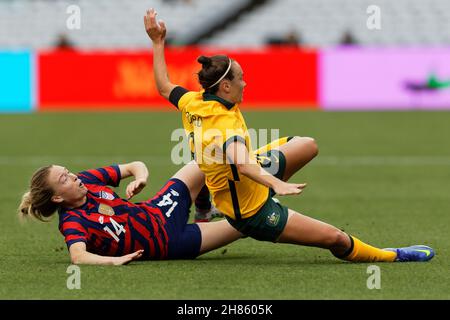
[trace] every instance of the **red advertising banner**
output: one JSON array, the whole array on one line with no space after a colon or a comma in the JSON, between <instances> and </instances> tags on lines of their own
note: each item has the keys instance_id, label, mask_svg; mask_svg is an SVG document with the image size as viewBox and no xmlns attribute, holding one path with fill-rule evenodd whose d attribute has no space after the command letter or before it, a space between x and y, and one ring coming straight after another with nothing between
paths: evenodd
<instances>
[{"instance_id":1,"label":"red advertising banner","mask_svg":"<svg viewBox=\"0 0 450 320\"><path fill-rule=\"evenodd\" d=\"M85 52L65 51L43 52L38 55L38 110L128 110L165 109L170 108L167 101L159 96L154 82L151 49L147 52ZM200 90L196 74L201 66L196 61L200 55L226 54L239 62L244 71L244 79L247 84L244 95L243 108L289 107L296 108L316 108L318 103L317 55L316 51L305 51L297 49L269 49L254 51L219 51L191 48L174 48L166 50L166 60L171 81L190 90Z\"/></svg>"}]
</instances>

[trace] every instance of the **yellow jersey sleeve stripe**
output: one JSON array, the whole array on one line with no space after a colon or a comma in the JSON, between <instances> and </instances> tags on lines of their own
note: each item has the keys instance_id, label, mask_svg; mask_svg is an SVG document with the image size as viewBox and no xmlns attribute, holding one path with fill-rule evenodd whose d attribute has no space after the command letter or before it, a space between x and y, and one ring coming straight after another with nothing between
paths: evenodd
<instances>
[{"instance_id":1,"label":"yellow jersey sleeve stripe","mask_svg":"<svg viewBox=\"0 0 450 320\"><path fill-rule=\"evenodd\" d=\"M238 171L236 165L232 164L230 164L231 169L233 177L233 181L240 181L240 179Z\"/></svg>"},{"instance_id":2,"label":"yellow jersey sleeve stripe","mask_svg":"<svg viewBox=\"0 0 450 320\"><path fill-rule=\"evenodd\" d=\"M223 151L226 157L226 150L229 145L234 142L240 142L244 144L245 145L246 143L244 138L236 135L229 138L223 145ZM232 170L233 180L236 181L240 181L239 173L235 164L230 164L231 172Z\"/></svg>"},{"instance_id":3,"label":"yellow jersey sleeve stripe","mask_svg":"<svg viewBox=\"0 0 450 320\"><path fill-rule=\"evenodd\" d=\"M180 86L177 86L171 91L169 96L169 100L178 110L179 108L178 104L181 97L186 93L190 91Z\"/></svg>"},{"instance_id":4,"label":"yellow jersey sleeve stripe","mask_svg":"<svg viewBox=\"0 0 450 320\"><path fill-rule=\"evenodd\" d=\"M238 198L235 183L234 181L228 180L229 188L232 201L233 208L235 219L233 220L240 220L242 216L241 217L241 213Z\"/></svg>"}]
</instances>

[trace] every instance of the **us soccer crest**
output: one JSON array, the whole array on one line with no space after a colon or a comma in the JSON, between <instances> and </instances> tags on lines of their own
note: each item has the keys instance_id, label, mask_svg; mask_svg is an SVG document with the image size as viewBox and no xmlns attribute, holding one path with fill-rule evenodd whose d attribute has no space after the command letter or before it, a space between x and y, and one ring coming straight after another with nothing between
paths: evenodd
<instances>
[{"instance_id":1,"label":"us soccer crest","mask_svg":"<svg viewBox=\"0 0 450 320\"><path fill-rule=\"evenodd\" d=\"M109 206L104 204L100 204L98 210L99 213L104 215L111 216L115 215L114 209L113 208Z\"/></svg>"},{"instance_id":2,"label":"us soccer crest","mask_svg":"<svg viewBox=\"0 0 450 320\"><path fill-rule=\"evenodd\" d=\"M100 194L100 198L108 200L114 200L114 198L113 194L110 193L105 191L101 191Z\"/></svg>"}]
</instances>

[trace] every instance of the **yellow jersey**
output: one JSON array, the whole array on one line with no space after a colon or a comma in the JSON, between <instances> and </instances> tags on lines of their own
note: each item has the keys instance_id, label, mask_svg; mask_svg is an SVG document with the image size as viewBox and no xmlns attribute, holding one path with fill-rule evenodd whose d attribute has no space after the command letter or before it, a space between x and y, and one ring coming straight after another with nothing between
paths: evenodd
<instances>
[{"instance_id":1,"label":"yellow jersey","mask_svg":"<svg viewBox=\"0 0 450 320\"><path fill-rule=\"evenodd\" d=\"M200 168L205 174L206 184L210 191L214 205L223 213L229 217L236 220L254 215L263 205L267 200L269 193L269 188L239 173L235 165L228 161L225 153L226 147L230 142L239 141L245 143L250 156L257 161L251 146L250 139L244 119L238 105L233 104L217 96L202 92L188 91L181 87L176 87L172 92L169 99L182 113L182 121L185 130L190 139L191 146L194 150L195 158Z\"/></svg>"}]
</instances>

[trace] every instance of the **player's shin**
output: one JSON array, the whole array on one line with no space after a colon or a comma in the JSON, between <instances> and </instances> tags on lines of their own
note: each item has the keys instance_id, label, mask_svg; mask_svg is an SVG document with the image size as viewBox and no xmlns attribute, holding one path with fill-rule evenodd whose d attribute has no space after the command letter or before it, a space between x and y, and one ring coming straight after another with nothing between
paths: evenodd
<instances>
[{"instance_id":1,"label":"player's shin","mask_svg":"<svg viewBox=\"0 0 450 320\"><path fill-rule=\"evenodd\" d=\"M396 252L387 251L374 247L365 243L353 236L349 235L351 242L351 246L347 251L342 254L338 254L332 251L333 255L340 259L348 261L357 262L394 262L396 258Z\"/></svg>"}]
</instances>

